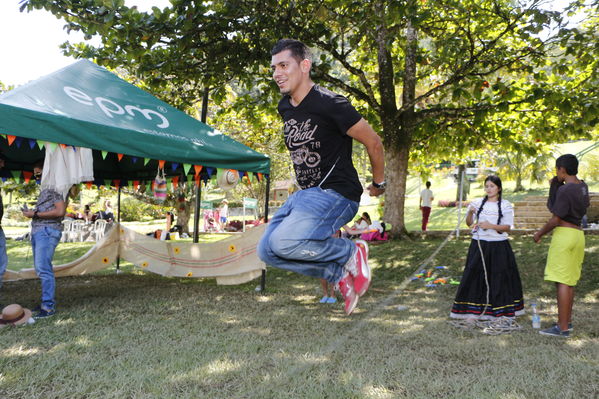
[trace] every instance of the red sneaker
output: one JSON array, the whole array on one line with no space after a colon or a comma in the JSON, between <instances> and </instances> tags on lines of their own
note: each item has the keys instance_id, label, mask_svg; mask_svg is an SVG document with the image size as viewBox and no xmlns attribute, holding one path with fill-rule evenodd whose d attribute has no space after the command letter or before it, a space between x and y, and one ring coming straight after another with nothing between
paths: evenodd
<instances>
[{"instance_id":1,"label":"red sneaker","mask_svg":"<svg viewBox=\"0 0 599 399\"><path fill-rule=\"evenodd\" d=\"M363 296L366 292L368 290L371 279L371 270L368 264L368 246L366 242L362 240L356 240L356 250L353 256L347 263L345 267L348 272L354 277L354 286L358 296Z\"/></svg>"},{"instance_id":2,"label":"red sneaker","mask_svg":"<svg viewBox=\"0 0 599 399\"><path fill-rule=\"evenodd\" d=\"M337 289L341 292L345 302L345 311L347 315L351 314L357 305L359 298L354 288L354 279L350 273L346 273L342 279L338 283Z\"/></svg>"}]
</instances>

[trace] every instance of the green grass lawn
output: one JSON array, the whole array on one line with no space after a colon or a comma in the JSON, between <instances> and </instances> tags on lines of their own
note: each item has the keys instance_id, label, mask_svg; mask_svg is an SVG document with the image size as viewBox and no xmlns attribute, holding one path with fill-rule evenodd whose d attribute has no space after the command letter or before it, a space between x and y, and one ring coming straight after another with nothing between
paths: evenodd
<instances>
[{"instance_id":1,"label":"green grass lawn","mask_svg":"<svg viewBox=\"0 0 599 399\"><path fill-rule=\"evenodd\" d=\"M0 398L370 398L594 398L599 396L599 327L596 316L599 311L599 236L587 236L586 259L574 306L575 331L571 340L544 337L532 330L529 316L519 318L523 330L504 335L491 336L450 326L447 321L456 286L425 287L421 281L405 282L443 240L421 239L394 241L370 248L374 277L371 288L351 317L345 316L341 305L319 305L320 290L318 280L269 268L266 293L256 293L257 280L238 286L216 286L214 280L164 278L134 269L117 275L110 269L101 274L62 278L57 281L58 314L26 327L0 329ZM526 300L538 298L544 326L556 318L554 288L541 280L549 239L536 246L528 236L512 239L523 282ZM467 238L451 239L429 266L448 265L447 276L460 277L469 243ZM39 280L7 282L2 291L3 301L18 302L32 308L39 302ZM56 256L66 260L85 251L86 244L61 244ZM10 242L11 265L27 255L25 247Z\"/></svg>"}]
</instances>

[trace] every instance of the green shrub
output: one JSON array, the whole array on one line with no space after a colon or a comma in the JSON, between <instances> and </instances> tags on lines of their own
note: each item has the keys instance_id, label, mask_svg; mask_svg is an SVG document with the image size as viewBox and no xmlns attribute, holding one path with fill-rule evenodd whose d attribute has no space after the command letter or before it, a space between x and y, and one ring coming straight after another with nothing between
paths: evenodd
<instances>
[{"instance_id":1,"label":"green shrub","mask_svg":"<svg viewBox=\"0 0 599 399\"><path fill-rule=\"evenodd\" d=\"M128 197L130 198L124 198L121 202L121 221L140 221L158 219L164 217L165 213L164 207L157 205L149 204L136 199L136 198Z\"/></svg>"}]
</instances>

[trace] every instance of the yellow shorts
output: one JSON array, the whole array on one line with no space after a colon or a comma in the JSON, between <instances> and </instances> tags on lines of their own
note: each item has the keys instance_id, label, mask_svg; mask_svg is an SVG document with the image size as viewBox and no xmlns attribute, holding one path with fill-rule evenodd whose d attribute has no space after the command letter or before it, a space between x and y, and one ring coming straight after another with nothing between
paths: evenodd
<instances>
[{"instance_id":1,"label":"yellow shorts","mask_svg":"<svg viewBox=\"0 0 599 399\"><path fill-rule=\"evenodd\" d=\"M556 227L553 232L552 238L548 254L544 277L546 281L562 283L569 286L575 286L580 278L581 274L582 265L584 258L585 239L583 230L565 227Z\"/></svg>"}]
</instances>

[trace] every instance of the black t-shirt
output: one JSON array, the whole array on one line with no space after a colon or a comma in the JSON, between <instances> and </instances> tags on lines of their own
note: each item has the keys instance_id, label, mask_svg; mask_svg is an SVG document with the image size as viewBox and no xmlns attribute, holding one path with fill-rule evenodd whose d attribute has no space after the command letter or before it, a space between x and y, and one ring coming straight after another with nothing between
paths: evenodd
<instances>
[{"instance_id":1,"label":"black t-shirt","mask_svg":"<svg viewBox=\"0 0 599 399\"><path fill-rule=\"evenodd\" d=\"M586 213L586 211L590 204L590 201L588 191L588 186L583 181L580 183L568 183L563 185L558 188L554 204L551 209L551 212L563 220L574 224L580 226L582 218Z\"/></svg>"},{"instance_id":2,"label":"black t-shirt","mask_svg":"<svg viewBox=\"0 0 599 399\"><path fill-rule=\"evenodd\" d=\"M297 181L302 189L319 186L324 189L333 189L345 197L353 201L359 202L363 189L351 159L352 151L352 138L347 135L347 130L357 123L362 117L349 102L346 98L321 87L315 84L310 91L297 107L292 106L288 95L284 96L279 103L278 110L284 121L284 132L285 142L293 162Z\"/></svg>"}]
</instances>

